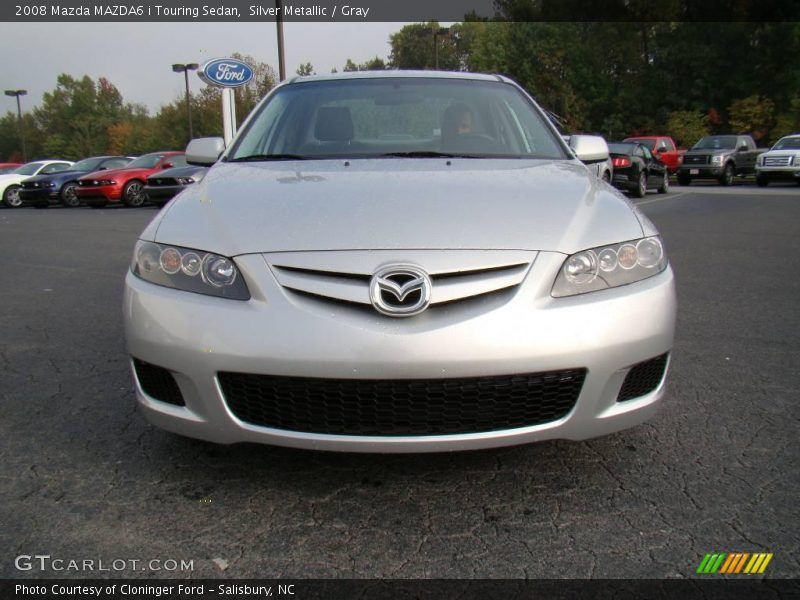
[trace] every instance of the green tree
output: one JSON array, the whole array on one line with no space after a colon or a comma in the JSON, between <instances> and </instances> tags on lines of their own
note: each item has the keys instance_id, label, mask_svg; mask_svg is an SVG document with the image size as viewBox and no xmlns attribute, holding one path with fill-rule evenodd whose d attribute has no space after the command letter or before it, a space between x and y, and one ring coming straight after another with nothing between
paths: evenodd
<instances>
[{"instance_id":1,"label":"green tree","mask_svg":"<svg viewBox=\"0 0 800 600\"><path fill-rule=\"evenodd\" d=\"M300 76L306 76L314 74L313 65L309 62L300 65L296 70L296 74Z\"/></svg>"},{"instance_id":2,"label":"green tree","mask_svg":"<svg viewBox=\"0 0 800 600\"><path fill-rule=\"evenodd\" d=\"M669 114L666 126L668 131L679 146L689 147L703 137L709 134L708 116L699 111L676 111Z\"/></svg>"},{"instance_id":3,"label":"green tree","mask_svg":"<svg viewBox=\"0 0 800 600\"><path fill-rule=\"evenodd\" d=\"M774 123L774 114L775 106L773 101L767 98L762 98L755 94L746 98L735 100L728 109L730 129L736 133L751 133L756 140L766 138Z\"/></svg>"}]
</instances>

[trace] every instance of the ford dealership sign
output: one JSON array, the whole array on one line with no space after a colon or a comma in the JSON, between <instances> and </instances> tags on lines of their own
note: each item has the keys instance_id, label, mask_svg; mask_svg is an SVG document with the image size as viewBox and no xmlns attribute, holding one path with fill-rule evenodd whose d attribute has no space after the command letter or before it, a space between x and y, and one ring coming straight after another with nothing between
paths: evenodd
<instances>
[{"instance_id":1,"label":"ford dealership sign","mask_svg":"<svg viewBox=\"0 0 800 600\"><path fill-rule=\"evenodd\" d=\"M211 85L220 87L233 88L245 85L253 78L253 69L247 64L239 60L231 58L217 58L205 62L200 68L198 74L202 80Z\"/></svg>"}]
</instances>

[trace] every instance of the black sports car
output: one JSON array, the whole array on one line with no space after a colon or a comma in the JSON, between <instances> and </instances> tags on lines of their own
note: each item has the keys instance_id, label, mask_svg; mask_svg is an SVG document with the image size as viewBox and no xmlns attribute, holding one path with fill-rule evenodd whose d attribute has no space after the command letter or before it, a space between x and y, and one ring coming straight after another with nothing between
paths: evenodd
<instances>
[{"instance_id":1,"label":"black sports car","mask_svg":"<svg viewBox=\"0 0 800 600\"><path fill-rule=\"evenodd\" d=\"M608 144L613 166L613 173L612 184L619 189L629 192L637 197L644 197L648 189L656 188L659 193L667 193L669 186L669 176L667 166L653 155L647 147L641 143L627 142L613 142Z\"/></svg>"},{"instance_id":2,"label":"black sports car","mask_svg":"<svg viewBox=\"0 0 800 600\"><path fill-rule=\"evenodd\" d=\"M176 195L189 185L196 183L202 180L208 170L208 167L194 166L184 166L165 170L148 177L144 189L149 201L159 206L163 206Z\"/></svg>"}]
</instances>

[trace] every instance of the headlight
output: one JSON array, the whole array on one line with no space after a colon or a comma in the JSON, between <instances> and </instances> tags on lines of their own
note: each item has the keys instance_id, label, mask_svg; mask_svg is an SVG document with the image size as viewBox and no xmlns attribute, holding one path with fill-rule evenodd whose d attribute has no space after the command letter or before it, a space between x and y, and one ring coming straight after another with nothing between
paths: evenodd
<instances>
[{"instance_id":1,"label":"headlight","mask_svg":"<svg viewBox=\"0 0 800 600\"><path fill-rule=\"evenodd\" d=\"M249 290L234 263L231 259L215 254L202 251L144 241L139 241L135 246L131 269L136 276L151 283L175 289L239 300L250 300Z\"/></svg>"},{"instance_id":2,"label":"headlight","mask_svg":"<svg viewBox=\"0 0 800 600\"><path fill-rule=\"evenodd\" d=\"M723 157L722 155L718 155L716 156L712 156L710 162L710 164L718 165L722 164Z\"/></svg>"},{"instance_id":3,"label":"headlight","mask_svg":"<svg viewBox=\"0 0 800 600\"><path fill-rule=\"evenodd\" d=\"M43 184L43 187L52 188L56 187L56 184L52 182L47 182Z\"/></svg>"},{"instance_id":4,"label":"headlight","mask_svg":"<svg viewBox=\"0 0 800 600\"><path fill-rule=\"evenodd\" d=\"M551 293L552 297L564 297L621 286L645 279L664 271L668 263L660 238L654 236L622 243L585 250L569 256L564 262L554 283Z\"/></svg>"},{"instance_id":5,"label":"headlight","mask_svg":"<svg viewBox=\"0 0 800 600\"><path fill-rule=\"evenodd\" d=\"M99 180L97 184L101 186L116 185L116 181L112 180L106 180Z\"/></svg>"},{"instance_id":6,"label":"headlight","mask_svg":"<svg viewBox=\"0 0 800 600\"><path fill-rule=\"evenodd\" d=\"M193 183L196 181L191 177L178 177L176 178L179 184L184 185L188 185Z\"/></svg>"}]
</instances>

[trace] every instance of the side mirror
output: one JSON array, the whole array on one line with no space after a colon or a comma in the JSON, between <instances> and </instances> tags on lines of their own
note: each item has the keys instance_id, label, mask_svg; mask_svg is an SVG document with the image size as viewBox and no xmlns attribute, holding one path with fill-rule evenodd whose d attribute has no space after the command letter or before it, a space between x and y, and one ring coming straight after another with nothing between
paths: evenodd
<instances>
[{"instance_id":1,"label":"side mirror","mask_svg":"<svg viewBox=\"0 0 800 600\"><path fill-rule=\"evenodd\" d=\"M571 135L569 144L578 159L584 162L599 161L607 160L609 157L609 150L606 142L601 136L581 135Z\"/></svg>"},{"instance_id":2,"label":"side mirror","mask_svg":"<svg viewBox=\"0 0 800 600\"><path fill-rule=\"evenodd\" d=\"M105 170L106 170L109 168L105 166L100 166L98 170L100 171Z\"/></svg>"},{"instance_id":3,"label":"side mirror","mask_svg":"<svg viewBox=\"0 0 800 600\"><path fill-rule=\"evenodd\" d=\"M741 144L738 149L740 151L747 151L748 149L748 145L746 144Z\"/></svg>"},{"instance_id":4,"label":"side mirror","mask_svg":"<svg viewBox=\"0 0 800 600\"><path fill-rule=\"evenodd\" d=\"M210 166L214 164L225 149L225 144L223 139L219 137L208 137L206 138L200 138L191 140L186 149L186 160L188 164L199 166Z\"/></svg>"},{"instance_id":5,"label":"side mirror","mask_svg":"<svg viewBox=\"0 0 800 600\"><path fill-rule=\"evenodd\" d=\"M172 168L174 167L173 163L168 162L163 164L162 165L161 169L167 169Z\"/></svg>"}]
</instances>

